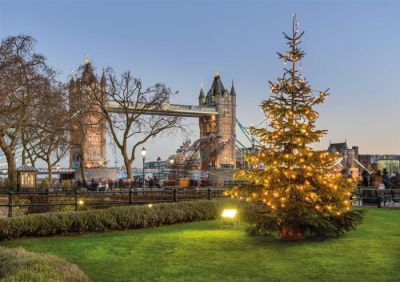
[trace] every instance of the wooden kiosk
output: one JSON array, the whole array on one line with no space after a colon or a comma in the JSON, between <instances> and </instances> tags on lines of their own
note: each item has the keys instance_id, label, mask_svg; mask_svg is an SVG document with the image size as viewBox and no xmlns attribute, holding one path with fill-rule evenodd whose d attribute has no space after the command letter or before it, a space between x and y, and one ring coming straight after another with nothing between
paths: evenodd
<instances>
[{"instance_id":1,"label":"wooden kiosk","mask_svg":"<svg viewBox=\"0 0 400 282\"><path fill-rule=\"evenodd\" d=\"M22 188L23 190L36 189L37 187L37 177L38 169L28 165L23 165L17 168L17 191L20 191Z\"/></svg>"}]
</instances>

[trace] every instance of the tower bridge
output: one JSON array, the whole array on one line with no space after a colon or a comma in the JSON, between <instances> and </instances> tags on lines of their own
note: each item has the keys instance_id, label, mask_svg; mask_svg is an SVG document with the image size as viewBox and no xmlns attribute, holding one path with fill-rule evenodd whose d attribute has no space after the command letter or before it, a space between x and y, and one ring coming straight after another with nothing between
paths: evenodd
<instances>
[{"instance_id":1,"label":"tower bridge","mask_svg":"<svg viewBox=\"0 0 400 282\"><path fill-rule=\"evenodd\" d=\"M210 166L217 168L226 167L235 168L236 164L236 148L235 144L236 138L236 92L233 83L230 91L225 88L223 84L219 73L215 73L211 86L206 95L202 86L198 98L198 105L185 105L165 103L161 108L157 107L152 108L145 104L132 104L132 112L138 112L143 111L143 114L150 115L160 115L199 118L200 139L211 135L221 137L217 140L203 145L200 153L200 159L201 169L205 169ZM94 115L89 117L92 121L97 119L99 123L86 133L85 137L86 141L83 146L84 156L85 154L84 166L88 168L96 168L103 167L106 163L107 157L106 145L106 121L102 121ZM76 79L72 78L70 84L70 99L82 99L74 91L77 84L95 80L98 84L100 88L106 89L106 80L104 74L99 81L94 74L90 61L87 61L81 78ZM79 168L80 153L81 155L79 143L82 138L82 133L72 127L71 132L70 168ZM118 102L113 102L109 101L107 105L109 110L116 113L122 112L122 108ZM219 148L217 155L210 160L210 154L216 150L216 148Z\"/></svg>"},{"instance_id":2,"label":"tower bridge","mask_svg":"<svg viewBox=\"0 0 400 282\"><path fill-rule=\"evenodd\" d=\"M162 107L152 108L143 104L132 104L132 112L137 112L143 110L143 114L148 115L155 115L174 116L194 118L198 118L199 122L200 138L207 140L208 135L221 136L216 143L205 144L200 152L202 169L210 166L217 167L228 167L235 168L236 164L236 148L243 149L247 148L241 141L237 140L236 131L236 125L247 139L252 145L261 145L236 118L236 92L233 83L230 91L226 90L223 84L219 73L215 73L211 86L206 95L202 86L198 98L198 105L188 105L165 103ZM90 168L99 168L105 166L107 158L106 124L103 122L86 133L86 141L83 147L84 153L86 157L85 163L85 167ZM70 168L79 168L79 153L78 143L80 139L79 131L71 129ZM95 78L90 62L87 62L81 78L75 79L71 79L70 86L70 99L74 99L73 86L81 82L84 76L91 76ZM109 111L116 113L122 112L122 109L118 102L109 101L107 105ZM224 144L223 148L210 164L208 155L221 144ZM0 169L7 166L4 154L0 150ZM14 151L16 157L22 150L21 146ZM100 79L100 85L105 86L105 79Z\"/></svg>"},{"instance_id":3,"label":"tower bridge","mask_svg":"<svg viewBox=\"0 0 400 282\"><path fill-rule=\"evenodd\" d=\"M207 116L218 115L217 107L207 106L198 106L190 105L172 104L166 103L162 105L161 109L155 106L151 107L141 103L137 104L136 103L129 107L132 113L139 112L143 111L143 114L148 115L161 115L168 116L191 117L196 117ZM107 108L109 111L117 113L122 111L121 107L118 102L112 101L107 101Z\"/></svg>"}]
</instances>

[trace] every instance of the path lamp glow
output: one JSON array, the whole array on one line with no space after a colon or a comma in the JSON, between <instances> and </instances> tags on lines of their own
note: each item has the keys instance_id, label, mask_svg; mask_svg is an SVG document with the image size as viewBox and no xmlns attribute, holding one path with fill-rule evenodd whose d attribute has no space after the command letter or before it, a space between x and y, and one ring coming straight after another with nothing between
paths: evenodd
<instances>
[{"instance_id":1,"label":"path lamp glow","mask_svg":"<svg viewBox=\"0 0 400 282\"><path fill-rule=\"evenodd\" d=\"M231 227L231 226L234 227L238 225L237 209L224 209L221 215L222 219L222 227L228 226Z\"/></svg>"},{"instance_id":2,"label":"path lamp glow","mask_svg":"<svg viewBox=\"0 0 400 282\"><path fill-rule=\"evenodd\" d=\"M141 153L143 161L143 190L145 187L145 157L147 153L146 149L143 147L141 151Z\"/></svg>"}]
</instances>

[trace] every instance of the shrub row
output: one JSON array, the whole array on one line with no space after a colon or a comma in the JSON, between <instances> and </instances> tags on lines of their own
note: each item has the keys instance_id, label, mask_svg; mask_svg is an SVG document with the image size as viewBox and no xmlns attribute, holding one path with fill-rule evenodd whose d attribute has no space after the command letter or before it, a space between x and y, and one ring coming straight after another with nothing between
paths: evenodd
<instances>
[{"instance_id":1,"label":"shrub row","mask_svg":"<svg viewBox=\"0 0 400 282\"><path fill-rule=\"evenodd\" d=\"M62 259L53 255L41 254L35 254L27 251L21 248L12 249L0 248L0 281L8 282L15 281L39 281L84 282L89 281L88 277L76 265L69 263Z\"/></svg>"},{"instance_id":2,"label":"shrub row","mask_svg":"<svg viewBox=\"0 0 400 282\"><path fill-rule=\"evenodd\" d=\"M204 200L202 201L157 204L152 205L116 207L99 210L92 210L76 212L58 212L42 214L35 214L11 218L6 218L0 219L0 240L16 238L28 236L48 236L68 233L99 232L107 230L113 230L134 229L148 227L153 227L184 222L214 219L218 213L218 206L222 203L217 200L210 201Z\"/></svg>"}]
</instances>

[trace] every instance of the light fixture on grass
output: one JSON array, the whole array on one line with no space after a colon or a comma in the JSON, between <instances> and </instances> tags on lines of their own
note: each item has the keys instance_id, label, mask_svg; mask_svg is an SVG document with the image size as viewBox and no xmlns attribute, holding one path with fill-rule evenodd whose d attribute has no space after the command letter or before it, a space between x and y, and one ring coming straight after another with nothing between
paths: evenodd
<instances>
[{"instance_id":1,"label":"light fixture on grass","mask_svg":"<svg viewBox=\"0 0 400 282\"><path fill-rule=\"evenodd\" d=\"M222 219L222 227L233 227L233 228L238 225L239 221L238 222L237 209L224 209L221 215Z\"/></svg>"}]
</instances>

